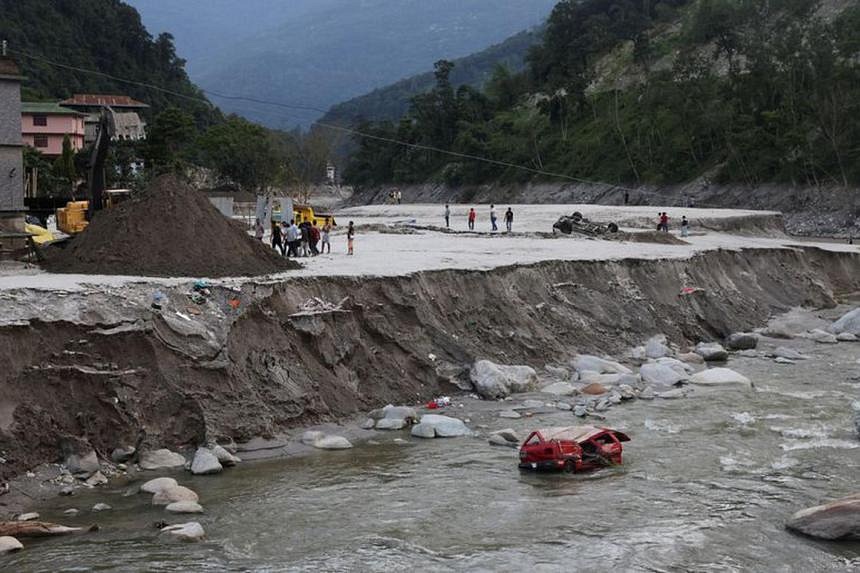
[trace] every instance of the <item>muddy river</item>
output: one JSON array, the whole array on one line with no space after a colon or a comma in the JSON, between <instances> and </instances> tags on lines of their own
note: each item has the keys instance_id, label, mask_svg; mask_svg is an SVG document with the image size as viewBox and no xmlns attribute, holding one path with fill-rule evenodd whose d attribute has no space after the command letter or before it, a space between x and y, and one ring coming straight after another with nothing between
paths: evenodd
<instances>
[{"instance_id":1,"label":"muddy river","mask_svg":"<svg viewBox=\"0 0 860 573\"><path fill-rule=\"evenodd\" d=\"M518 472L516 450L489 446L484 437L420 441L399 433L379 433L375 443L359 443L354 450L316 453L303 457L247 463L213 477L176 476L199 493L207 513L192 519L177 518L149 505L149 496L128 494L130 487L115 486L58 500L50 507L38 508L43 518L69 524L98 522L103 530L94 534L29 542L25 551L1 559L0 569L11 571L522 571L847 571L860 569L860 542L819 542L784 531L783 522L798 509L860 490L860 441L853 433L849 404L860 395L860 344L819 345L805 340L779 341L764 338L760 350L785 345L810 354L811 360L780 366L765 358L733 358L729 365L755 382L756 390L696 390L690 398L674 400L637 401L610 409L605 423L630 433L623 466L584 475L535 475ZM514 421L497 418L501 405L469 400L453 412L483 433L510 426L524 433L533 427L575 423L571 413L552 410ZM200 520L208 538L198 545L166 542L151 524L164 518L172 522ZM109 502L115 509L94 515L87 510L97 501ZM71 519L61 515L69 507L81 508L81 515Z\"/></svg>"}]
</instances>

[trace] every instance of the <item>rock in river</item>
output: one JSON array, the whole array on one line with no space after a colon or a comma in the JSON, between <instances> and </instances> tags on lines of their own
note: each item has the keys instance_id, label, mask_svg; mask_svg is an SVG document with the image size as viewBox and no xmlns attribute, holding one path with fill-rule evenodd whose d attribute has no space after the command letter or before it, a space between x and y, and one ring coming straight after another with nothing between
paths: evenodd
<instances>
[{"instance_id":1,"label":"rock in river","mask_svg":"<svg viewBox=\"0 0 860 573\"><path fill-rule=\"evenodd\" d=\"M682 373L668 366L657 363L646 363L641 366L640 373L643 381L647 384L651 384L661 386L671 386L688 378L687 373Z\"/></svg>"},{"instance_id":2,"label":"rock in river","mask_svg":"<svg viewBox=\"0 0 860 573\"><path fill-rule=\"evenodd\" d=\"M92 508L92 511L95 512L108 511L114 508L108 504L102 502L98 502L100 503L96 503Z\"/></svg>"},{"instance_id":3,"label":"rock in river","mask_svg":"<svg viewBox=\"0 0 860 573\"><path fill-rule=\"evenodd\" d=\"M320 449L329 450L349 449L354 446L345 437L334 435L324 435L324 436L314 441L311 445L316 448Z\"/></svg>"},{"instance_id":4,"label":"rock in river","mask_svg":"<svg viewBox=\"0 0 860 573\"><path fill-rule=\"evenodd\" d=\"M667 345L667 339L665 335L660 334L652 337L645 343L645 354L647 358L656 359L668 356L671 354L671 350Z\"/></svg>"},{"instance_id":5,"label":"rock in river","mask_svg":"<svg viewBox=\"0 0 860 573\"><path fill-rule=\"evenodd\" d=\"M499 417L503 418L512 419L517 419L521 418L521 414L515 411L511 410L507 410L499 413Z\"/></svg>"},{"instance_id":6,"label":"rock in river","mask_svg":"<svg viewBox=\"0 0 860 573\"><path fill-rule=\"evenodd\" d=\"M70 454L65 459L65 464L71 474L77 477L86 478L99 471L100 467L98 458L95 452L91 450L81 454Z\"/></svg>"},{"instance_id":7,"label":"rock in river","mask_svg":"<svg viewBox=\"0 0 860 573\"><path fill-rule=\"evenodd\" d=\"M160 477L148 481L140 487L140 491L146 493L155 494L166 488L177 486L178 484L176 480L168 477Z\"/></svg>"},{"instance_id":8,"label":"rock in river","mask_svg":"<svg viewBox=\"0 0 860 573\"><path fill-rule=\"evenodd\" d=\"M141 454L140 459L140 467L144 470L150 470L171 469L184 467L186 462L185 458L180 454L171 451L167 449L160 449L152 451L146 451Z\"/></svg>"},{"instance_id":9,"label":"rock in river","mask_svg":"<svg viewBox=\"0 0 860 573\"><path fill-rule=\"evenodd\" d=\"M219 473L224 469L216 455L207 448L201 447L196 450L191 466L191 473L195 475L206 475Z\"/></svg>"},{"instance_id":10,"label":"rock in river","mask_svg":"<svg viewBox=\"0 0 860 573\"><path fill-rule=\"evenodd\" d=\"M23 544L19 540L14 537L8 536L2 536L0 539L0 554L4 554L16 551L23 549Z\"/></svg>"},{"instance_id":11,"label":"rock in river","mask_svg":"<svg viewBox=\"0 0 860 573\"><path fill-rule=\"evenodd\" d=\"M214 454L221 465L225 467L233 466L241 462L241 458L230 452L222 446L216 444L210 447L213 454Z\"/></svg>"},{"instance_id":12,"label":"rock in river","mask_svg":"<svg viewBox=\"0 0 860 573\"><path fill-rule=\"evenodd\" d=\"M175 502L188 501L198 502L199 498L196 492L186 487L177 485L165 487L153 495L152 505L168 505Z\"/></svg>"},{"instance_id":13,"label":"rock in river","mask_svg":"<svg viewBox=\"0 0 860 573\"><path fill-rule=\"evenodd\" d=\"M786 528L817 538L831 540L860 540L860 492L825 504L801 510L794 514L786 524Z\"/></svg>"},{"instance_id":14,"label":"rock in river","mask_svg":"<svg viewBox=\"0 0 860 573\"><path fill-rule=\"evenodd\" d=\"M407 420L400 418L384 418L377 420L374 427L378 430L398 430L403 429L407 424Z\"/></svg>"},{"instance_id":15,"label":"rock in river","mask_svg":"<svg viewBox=\"0 0 860 573\"><path fill-rule=\"evenodd\" d=\"M160 531L163 533L167 533L183 541L201 541L205 536L205 532L201 525L197 522L190 522L188 523L172 525L165 527Z\"/></svg>"},{"instance_id":16,"label":"rock in river","mask_svg":"<svg viewBox=\"0 0 860 573\"><path fill-rule=\"evenodd\" d=\"M472 433L461 420L441 415L428 414L421 417L421 423L413 427L412 436L425 438L430 437L437 437L442 438L464 436L470 435ZM430 429L433 429L433 436L430 435Z\"/></svg>"},{"instance_id":17,"label":"rock in river","mask_svg":"<svg viewBox=\"0 0 860 573\"><path fill-rule=\"evenodd\" d=\"M828 330L834 334L849 333L856 335L860 335L860 307L845 314L831 325Z\"/></svg>"},{"instance_id":18,"label":"rock in river","mask_svg":"<svg viewBox=\"0 0 860 573\"><path fill-rule=\"evenodd\" d=\"M751 388L752 384L749 379L733 370L726 368L712 368L699 372L691 377L690 382L694 384L706 386L738 385Z\"/></svg>"},{"instance_id":19,"label":"rock in river","mask_svg":"<svg viewBox=\"0 0 860 573\"><path fill-rule=\"evenodd\" d=\"M595 372L599 374L633 374L630 369L617 362L590 355L577 355L572 361L574 369L578 372Z\"/></svg>"},{"instance_id":20,"label":"rock in river","mask_svg":"<svg viewBox=\"0 0 860 573\"><path fill-rule=\"evenodd\" d=\"M820 329L813 329L802 335L804 337L812 340L818 343L825 344L835 344L839 341L835 335Z\"/></svg>"},{"instance_id":21,"label":"rock in river","mask_svg":"<svg viewBox=\"0 0 860 573\"><path fill-rule=\"evenodd\" d=\"M752 333L733 333L726 340L726 346L728 349L737 351L755 349L758 343L758 337Z\"/></svg>"},{"instance_id":22,"label":"rock in river","mask_svg":"<svg viewBox=\"0 0 860 573\"><path fill-rule=\"evenodd\" d=\"M111 458L114 463L124 463L129 461L133 457L136 452L136 448L132 446L122 446L114 449L111 453Z\"/></svg>"},{"instance_id":23,"label":"rock in river","mask_svg":"<svg viewBox=\"0 0 860 573\"><path fill-rule=\"evenodd\" d=\"M496 399L505 397L513 393L525 392L532 389L537 384L537 375L534 369L528 366L517 365L509 366L496 364L488 360L480 360L475 362L470 372L470 377L477 393L488 399Z\"/></svg>"},{"instance_id":24,"label":"rock in river","mask_svg":"<svg viewBox=\"0 0 860 573\"><path fill-rule=\"evenodd\" d=\"M585 386L581 389L581 393L585 395L591 395L593 396L605 394L608 390L602 384L596 383L592 383Z\"/></svg>"},{"instance_id":25,"label":"rock in river","mask_svg":"<svg viewBox=\"0 0 860 573\"><path fill-rule=\"evenodd\" d=\"M203 508L199 503L191 501L181 501L168 504L165 508L167 512L181 514L203 513Z\"/></svg>"},{"instance_id":26,"label":"rock in river","mask_svg":"<svg viewBox=\"0 0 860 573\"><path fill-rule=\"evenodd\" d=\"M779 358L783 358L791 360L804 360L808 358L807 356L800 353L792 349L786 347L780 346L773 351L772 356Z\"/></svg>"},{"instance_id":27,"label":"rock in river","mask_svg":"<svg viewBox=\"0 0 860 573\"><path fill-rule=\"evenodd\" d=\"M35 512L30 512L28 513L24 513L17 516L17 521L28 521L37 520L40 518L40 514Z\"/></svg>"},{"instance_id":28,"label":"rock in river","mask_svg":"<svg viewBox=\"0 0 860 573\"><path fill-rule=\"evenodd\" d=\"M707 343L701 342L695 347L695 352L702 356L705 361L726 361L728 358L728 353L722 345L718 343Z\"/></svg>"},{"instance_id":29,"label":"rock in river","mask_svg":"<svg viewBox=\"0 0 860 573\"><path fill-rule=\"evenodd\" d=\"M558 382L542 387L540 392L561 396L569 396L577 392L576 391L575 387L569 383L565 382Z\"/></svg>"}]
</instances>

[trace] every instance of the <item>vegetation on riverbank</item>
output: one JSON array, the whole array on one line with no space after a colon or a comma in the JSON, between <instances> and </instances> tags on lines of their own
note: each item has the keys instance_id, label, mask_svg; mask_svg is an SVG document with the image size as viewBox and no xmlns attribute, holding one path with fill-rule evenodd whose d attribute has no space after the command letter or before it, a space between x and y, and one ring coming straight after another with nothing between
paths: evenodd
<instances>
[{"instance_id":1,"label":"vegetation on riverbank","mask_svg":"<svg viewBox=\"0 0 860 573\"><path fill-rule=\"evenodd\" d=\"M403 120L362 125L361 130L383 139L399 139L420 147L397 146L378 139L363 138L344 174L348 182L360 186L387 183L443 182L450 185L540 180L552 177L427 150L431 147L508 162L541 171L615 183L678 183L704 176L708 180L756 185L768 181L807 185L860 183L860 127L855 120L860 104L860 69L855 62L860 40L860 6L823 5L813 0L672 0L651 5L618 0L574 2L560 1L549 19L542 43L530 52L527 70L513 75L500 67L483 91L467 86L452 88L450 61L436 63L436 87L415 99Z\"/></svg>"}]
</instances>

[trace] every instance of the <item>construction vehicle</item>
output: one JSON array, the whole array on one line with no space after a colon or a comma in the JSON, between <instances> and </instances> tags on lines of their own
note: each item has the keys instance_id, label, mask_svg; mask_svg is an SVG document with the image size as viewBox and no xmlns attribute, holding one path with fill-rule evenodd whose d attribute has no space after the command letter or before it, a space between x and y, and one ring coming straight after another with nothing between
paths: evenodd
<instances>
[{"instance_id":1,"label":"construction vehicle","mask_svg":"<svg viewBox=\"0 0 860 573\"><path fill-rule=\"evenodd\" d=\"M72 201L67 203L65 207L57 209L56 213L57 229L68 235L74 235L84 230L88 226L89 201ZM122 202L131 197L131 190L127 189L113 189L104 191L102 205L103 208L110 208Z\"/></svg>"},{"instance_id":2,"label":"construction vehicle","mask_svg":"<svg viewBox=\"0 0 860 573\"><path fill-rule=\"evenodd\" d=\"M71 201L63 208L58 209L56 213L57 227L60 231L69 235L74 235L84 230L95 213L120 201L130 195L130 190L116 190L116 194L113 199L110 193L105 191L105 172L104 167L111 140L116 132L114 113L111 108L107 107L102 110L99 122L98 133L90 155L87 200L83 201Z\"/></svg>"},{"instance_id":3,"label":"construction vehicle","mask_svg":"<svg viewBox=\"0 0 860 573\"><path fill-rule=\"evenodd\" d=\"M324 226L327 220L332 226L337 226L333 214L327 213L318 213L309 205L302 205L296 204L293 208L293 213L296 225L307 221L313 224L315 221L318 228Z\"/></svg>"}]
</instances>

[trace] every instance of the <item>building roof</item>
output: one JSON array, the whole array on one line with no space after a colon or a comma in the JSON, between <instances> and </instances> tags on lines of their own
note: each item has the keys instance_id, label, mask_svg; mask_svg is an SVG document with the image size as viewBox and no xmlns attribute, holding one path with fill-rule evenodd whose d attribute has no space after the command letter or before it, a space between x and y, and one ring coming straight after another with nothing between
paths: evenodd
<instances>
[{"instance_id":1,"label":"building roof","mask_svg":"<svg viewBox=\"0 0 860 573\"><path fill-rule=\"evenodd\" d=\"M149 106L142 102L135 100L128 96L124 95L85 94L74 94L73 97L60 102L60 105L71 107L103 107L107 106L114 107L139 108L148 108Z\"/></svg>"},{"instance_id":2,"label":"building roof","mask_svg":"<svg viewBox=\"0 0 860 573\"><path fill-rule=\"evenodd\" d=\"M75 111L61 106L54 102L22 102L21 107L22 113L27 114L50 115L66 115L81 116L85 115Z\"/></svg>"}]
</instances>

